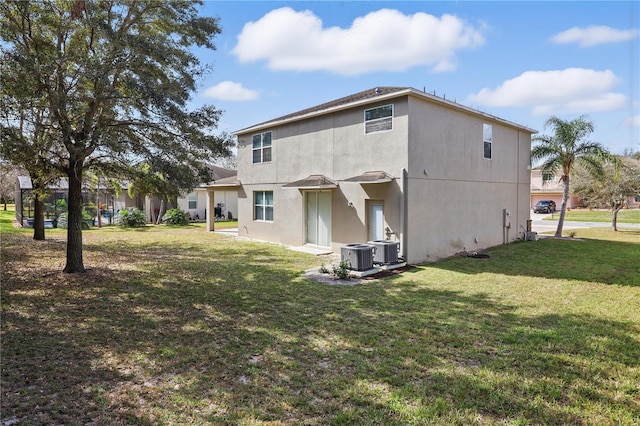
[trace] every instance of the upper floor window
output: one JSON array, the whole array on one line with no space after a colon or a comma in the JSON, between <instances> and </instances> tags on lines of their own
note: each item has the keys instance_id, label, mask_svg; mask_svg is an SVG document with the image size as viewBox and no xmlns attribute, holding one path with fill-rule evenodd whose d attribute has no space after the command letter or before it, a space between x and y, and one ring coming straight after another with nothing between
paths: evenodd
<instances>
[{"instance_id":1,"label":"upper floor window","mask_svg":"<svg viewBox=\"0 0 640 426\"><path fill-rule=\"evenodd\" d=\"M253 163L259 163L270 162L272 158L272 136L271 132L267 132L254 135L252 139L253 145Z\"/></svg>"},{"instance_id":2,"label":"upper floor window","mask_svg":"<svg viewBox=\"0 0 640 426\"><path fill-rule=\"evenodd\" d=\"M383 106L366 110L364 111L365 130L365 134L382 131L392 130L393 126L393 104Z\"/></svg>"},{"instance_id":3,"label":"upper floor window","mask_svg":"<svg viewBox=\"0 0 640 426\"><path fill-rule=\"evenodd\" d=\"M492 125L487 124L483 124L483 158L488 159L492 159Z\"/></svg>"},{"instance_id":4,"label":"upper floor window","mask_svg":"<svg viewBox=\"0 0 640 426\"><path fill-rule=\"evenodd\" d=\"M261 221L273 221L273 191L255 191L254 194L254 220Z\"/></svg>"},{"instance_id":5,"label":"upper floor window","mask_svg":"<svg viewBox=\"0 0 640 426\"><path fill-rule=\"evenodd\" d=\"M190 193L188 196L188 209L197 209L197 200L198 196L197 193L193 192L195 193Z\"/></svg>"}]
</instances>

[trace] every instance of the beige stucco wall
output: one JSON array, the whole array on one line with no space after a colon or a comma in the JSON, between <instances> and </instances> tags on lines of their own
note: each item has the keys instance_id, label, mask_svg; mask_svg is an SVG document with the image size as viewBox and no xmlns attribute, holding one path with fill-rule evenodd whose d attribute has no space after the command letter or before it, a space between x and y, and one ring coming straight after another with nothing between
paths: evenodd
<instances>
[{"instance_id":1,"label":"beige stucco wall","mask_svg":"<svg viewBox=\"0 0 640 426\"><path fill-rule=\"evenodd\" d=\"M304 190L281 188L285 184L305 178L312 174L321 174L337 182L339 187L332 191L332 250L339 252L342 244L367 241L365 204L367 199L384 200L385 208L386 226L399 231L400 225L398 221L401 200L399 180L402 169L407 165L407 101L394 101L394 131L364 135L364 110L378 105L371 105L342 113L333 114L266 130L272 130L272 162L260 164L252 164L252 134L239 135L238 162L238 178L243 184L244 193L238 196L239 235L293 245L305 244L305 207ZM253 191L274 191L274 222L253 221ZM344 180L368 171L384 171L398 178L391 183L362 185Z\"/></svg>"},{"instance_id":2,"label":"beige stucco wall","mask_svg":"<svg viewBox=\"0 0 640 426\"><path fill-rule=\"evenodd\" d=\"M204 189L197 189L194 191L197 195L196 209L189 209L189 202L188 204L190 194L184 197L178 198L178 208L182 209L190 214L192 218L198 217L200 220L204 220L207 214L209 213L207 207L207 190L203 188ZM231 212L233 217L236 218L238 210L237 203L237 192L232 190L227 191L223 190L214 191L214 207L219 203L224 204L223 210L223 214L227 217L228 212Z\"/></svg>"},{"instance_id":3,"label":"beige stucco wall","mask_svg":"<svg viewBox=\"0 0 640 426\"><path fill-rule=\"evenodd\" d=\"M133 198L129 197L127 191L123 190L121 194L116 198L114 197L113 207L116 212L122 209L133 207L144 207L140 205L144 204L138 200L138 195Z\"/></svg>"},{"instance_id":4,"label":"beige stucco wall","mask_svg":"<svg viewBox=\"0 0 640 426\"><path fill-rule=\"evenodd\" d=\"M304 191L281 188L284 184L305 178L312 174L322 174L338 183L338 188L332 190L332 250L339 253L342 244L367 241L367 199L384 201L385 226L391 230L390 238L402 242L402 250L410 264L434 260L465 250L475 250L515 240L529 218L531 133L496 119L410 96L404 97L263 130L272 131L273 157L270 163L252 164L252 133L239 134L238 177L242 184L238 199L239 235L291 245L302 245L305 241L305 216ZM392 131L364 135L364 109L394 103L394 127ZM253 221L253 191L274 191L274 222ZM396 178L391 182L382 184L362 184L343 181L368 171L385 171ZM492 160L483 159L482 123L493 125ZM510 228L503 227L503 208L510 212ZM408 170L406 207L403 189L403 170ZM405 208L407 220L404 224Z\"/></svg>"},{"instance_id":5,"label":"beige stucco wall","mask_svg":"<svg viewBox=\"0 0 640 426\"><path fill-rule=\"evenodd\" d=\"M530 156L530 134L487 117L482 117L433 104L413 100L410 104L409 149L408 222L407 256L410 262L433 260L467 250L475 250L515 240L529 218ZM492 159L483 159L483 124L493 125ZM509 210L510 229L503 227L503 209Z\"/></svg>"}]
</instances>

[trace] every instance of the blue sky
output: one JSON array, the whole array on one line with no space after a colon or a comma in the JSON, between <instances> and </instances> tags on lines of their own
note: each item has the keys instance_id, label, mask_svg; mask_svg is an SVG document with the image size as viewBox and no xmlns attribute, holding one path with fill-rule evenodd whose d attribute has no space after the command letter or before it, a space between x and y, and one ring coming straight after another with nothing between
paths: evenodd
<instances>
[{"instance_id":1,"label":"blue sky","mask_svg":"<svg viewBox=\"0 0 640 426\"><path fill-rule=\"evenodd\" d=\"M200 60L214 69L201 83L192 104L212 104L225 111L218 129L232 132L270 119L377 86L404 86L426 91L537 130L546 135L544 123L552 114L567 120L586 113L597 126L592 138L617 154L629 149L640 152L640 2L503 2L461 1L457 2L347 1L274 2L270 1L205 1L201 14L219 17L223 33L216 39L217 51L197 50Z\"/></svg>"}]
</instances>

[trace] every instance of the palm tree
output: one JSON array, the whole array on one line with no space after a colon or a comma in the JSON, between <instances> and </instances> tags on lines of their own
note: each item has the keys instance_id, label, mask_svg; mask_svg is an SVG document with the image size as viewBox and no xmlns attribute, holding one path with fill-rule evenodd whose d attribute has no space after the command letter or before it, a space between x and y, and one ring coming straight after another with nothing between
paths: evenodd
<instances>
[{"instance_id":1,"label":"palm tree","mask_svg":"<svg viewBox=\"0 0 640 426\"><path fill-rule=\"evenodd\" d=\"M565 121L555 116L550 117L545 123L545 128L553 128L553 134L549 136L545 135L535 136L532 140L539 143L532 148L532 161L542 160L541 168L543 182L552 180L560 174L560 180L563 184L563 195L559 220L555 236L561 238L567 204L570 192L570 173L575 164L579 163L594 177L602 176L604 172L604 162L609 161L615 161L612 155L601 144L585 140L594 130L594 124L584 115L569 121Z\"/></svg>"}]
</instances>

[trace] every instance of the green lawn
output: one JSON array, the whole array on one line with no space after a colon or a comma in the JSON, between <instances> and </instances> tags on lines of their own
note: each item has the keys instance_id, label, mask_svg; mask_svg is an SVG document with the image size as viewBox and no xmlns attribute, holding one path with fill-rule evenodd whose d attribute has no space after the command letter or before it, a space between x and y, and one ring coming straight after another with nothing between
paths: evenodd
<instances>
[{"instance_id":1,"label":"green lawn","mask_svg":"<svg viewBox=\"0 0 640 426\"><path fill-rule=\"evenodd\" d=\"M416 267L394 277L348 286L320 284L300 277L303 271L327 261L275 245L247 241L205 232L201 227L149 227L139 231L110 227L84 232L86 274L66 275L59 272L64 265L65 233L47 229L47 241L32 241L30 231L11 231L6 226L11 217L2 211L2 263L2 374L0 423L11 421L26 425L54 424L137 425L413 425L507 425L638 425L640 419L640 231L577 230L576 239L544 239L488 249L491 259L453 258Z\"/></svg>"},{"instance_id":2,"label":"green lawn","mask_svg":"<svg viewBox=\"0 0 640 426\"><path fill-rule=\"evenodd\" d=\"M568 221L605 222L611 223L612 218L611 211L605 210L594 210L590 211L587 209L573 209L565 213L565 220ZM623 209L618 214L618 223L629 223L640 224L640 209ZM556 211L554 214L546 216L543 220L558 220L560 215L560 211Z\"/></svg>"}]
</instances>

